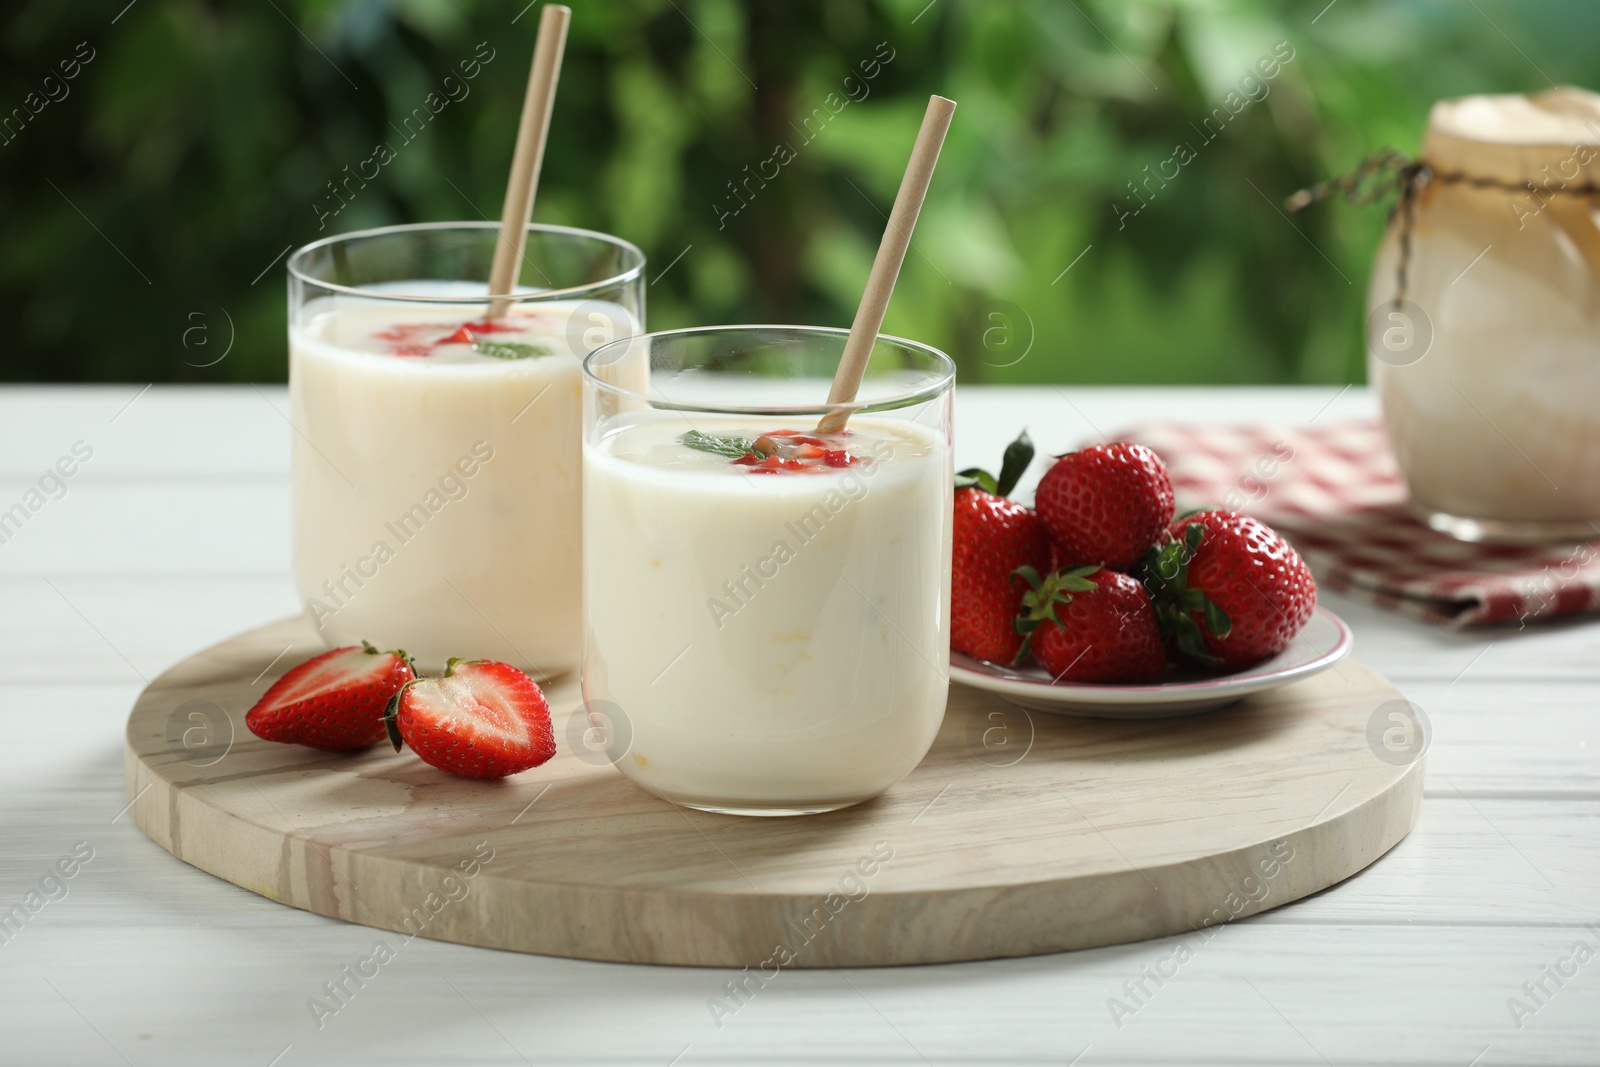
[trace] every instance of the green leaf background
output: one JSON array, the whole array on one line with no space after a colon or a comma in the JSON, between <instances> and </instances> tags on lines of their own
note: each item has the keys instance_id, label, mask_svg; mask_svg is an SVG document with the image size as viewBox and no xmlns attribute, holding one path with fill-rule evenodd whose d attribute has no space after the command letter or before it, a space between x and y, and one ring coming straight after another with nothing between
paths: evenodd
<instances>
[{"instance_id":1,"label":"green leaf background","mask_svg":"<svg viewBox=\"0 0 1600 1067\"><path fill-rule=\"evenodd\" d=\"M1432 101L1445 96L1600 83L1600 7L1577 0L1287 3L1245 0L833 0L787 3L723 0L599 0L576 3L536 218L619 233L647 251L651 328L738 321L848 324L928 93L948 94L961 104L884 329L949 350L965 382L1341 382L1362 380L1361 301L1384 212L1332 204L1286 218L1281 198L1387 144L1414 151ZM0 378L18 381L282 381L286 367L283 250L331 232L410 221L480 218L498 211L540 8L482 0L21 0L7 5L0 42L0 118L11 115L0 149L0 305L6 314ZM450 105L320 234L315 205L344 168L361 160L482 41L496 52L463 99ZM1195 128L1280 41L1295 51L1262 98L1205 143ZM796 127L883 45L895 56L806 144ZM1123 226L1114 205L1182 142L1196 155ZM784 143L796 154L735 216L728 186L756 171ZM70 83L57 70L83 41L95 56ZM25 101L65 89L35 115Z\"/></svg>"}]
</instances>

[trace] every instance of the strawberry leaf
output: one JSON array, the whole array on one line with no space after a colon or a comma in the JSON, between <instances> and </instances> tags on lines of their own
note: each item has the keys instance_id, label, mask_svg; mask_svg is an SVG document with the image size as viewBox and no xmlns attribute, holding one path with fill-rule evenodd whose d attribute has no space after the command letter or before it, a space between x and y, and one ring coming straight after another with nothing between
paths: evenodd
<instances>
[{"instance_id":1,"label":"strawberry leaf","mask_svg":"<svg viewBox=\"0 0 1600 1067\"><path fill-rule=\"evenodd\" d=\"M390 699L385 707L383 715L387 734L395 752L400 752L403 747L403 740L400 734L397 721L398 713L401 700L406 690L421 679L413 679L402 686Z\"/></svg>"},{"instance_id":2,"label":"strawberry leaf","mask_svg":"<svg viewBox=\"0 0 1600 1067\"><path fill-rule=\"evenodd\" d=\"M955 488L960 489L975 486L992 494L997 494L998 484L992 474L979 468L970 468L957 473L955 480Z\"/></svg>"},{"instance_id":3,"label":"strawberry leaf","mask_svg":"<svg viewBox=\"0 0 1600 1067\"><path fill-rule=\"evenodd\" d=\"M1210 653L1205 644L1203 635L1191 616L1184 614L1171 615L1171 632L1180 650L1196 661L1205 664L1215 664L1221 662L1220 658Z\"/></svg>"},{"instance_id":4,"label":"strawberry leaf","mask_svg":"<svg viewBox=\"0 0 1600 1067\"><path fill-rule=\"evenodd\" d=\"M1140 562L1138 570L1152 602L1159 628L1164 636L1170 638L1185 655L1203 664L1214 665L1221 662L1221 658L1210 653L1205 644L1205 634L1224 639L1231 630L1231 621L1224 610L1201 590L1188 586L1188 566L1203 541L1205 530L1200 523L1185 526L1180 540L1170 540L1149 551Z\"/></svg>"},{"instance_id":5,"label":"strawberry leaf","mask_svg":"<svg viewBox=\"0 0 1600 1067\"><path fill-rule=\"evenodd\" d=\"M1035 455L1035 448L1025 428L1019 435L1005 450L1001 470L994 491L998 496L1009 496Z\"/></svg>"},{"instance_id":6,"label":"strawberry leaf","mask_svg":"<svg viewBox=\"0 0 1600 1067\"><path fill-rule=\"evenodd\" d=\"M1086 592L1096 588L1096 583L1087 578L1102 569L1100 564L1088 564L1057 572L1046 581L1053 581L1057 589L1079 592Z\"/></svg>"},{"instance_id":7,"label":"strawberry leaf","mask_svg":"<svg viewBox=\"0 0 1600 1067\"><path fill-rule=\"evenodd\" d=\"M1024 564L1012 573L1028 582L1030 590L1023 595L1022 602L1024 610L1013 622L1013 630L1025 638L1012 665L1019 667L1030 653L1033 634L1046 620L1061 625L1056 612L1057 605L1071 603L1074 592L1087 592L1096 588L1096 584L1087 577L1101 569L1096 563L1055 572L1042 578L1033 567Z\"/></svg>"},{"instance_id":8,"label":"strawberry leaf","mask_svg":"<svg viewBox=\"0 0 1600 1067\"><path fill-rule=\"evenodd\" d=\"M1018 668L1024 665L1031 652L1031 645L1033 632L1030 628L1024 635L1024 639L1010 665L1014 668ZM1020 626L1020 620L1016 625Z\"/></svg>"},{"instance_id":9,"label":"strawberry leaf","mask_svg":"<svg viewBox=\"0 0 1600 1067\"><path fill-rule=\"evenodd\" d=\"M1226 638L1231 630L1231 621L1222 608L1209 598L1202 595L1203 603L1203 614L1207 629L1215 636L1219 638Z\"/></svg>"},{"instance_id":10,"label":"strawberry leaf","mask_svg":"<svg viewBox=\"0 0 1600 1067\"><path fill-rule=\"evenodd\" d=\"M1000 473L998 477L980 468L969 468L958 472L955 478L955 489L977 487L991 494L1003 497L1009 496L1035 455L1035 448L1025 429L1005 450Z\"/></svg>"}]
</instances>

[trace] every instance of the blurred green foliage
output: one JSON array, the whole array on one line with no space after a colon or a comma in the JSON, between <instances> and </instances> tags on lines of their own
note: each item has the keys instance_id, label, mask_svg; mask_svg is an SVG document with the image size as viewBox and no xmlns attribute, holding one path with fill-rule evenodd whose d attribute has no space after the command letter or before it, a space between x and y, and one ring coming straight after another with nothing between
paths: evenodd
<instances>
[{"instance_id":1,"label":"blurred green foliage","mask_svg":"<svg viewBox=\"0 0 1600 1067\"><path fill-rule=\"evenodd\" d=\"M1362 379L1361 299L1383 212L1330 204L1291 219L1278 210L1284 195L1389 143L1412 151L1437 97L1598 83L1600 10L1588 2L1268 2L1264 0L746 0L578 0L535 218L616 232L650 256L649 327L744 321L848 324L929 92L953 96L961 104L884 329L950 350L967 382L1339 382ZM286 373L283 250L330 233L398 222L483 217L498 211L539 12L521 0L134 0L10 0L1 42L0 295L8 326L0 377L13 380L274 381ZM483 41L495 58L319 233L329 183L370 155ZM1277 47L1293 54L1268 81L1257 64ZM1232 114L1229 92L1261 96ZM227 339L237 332L228 358L204 367Z\"/></svg>"}]
</instances>

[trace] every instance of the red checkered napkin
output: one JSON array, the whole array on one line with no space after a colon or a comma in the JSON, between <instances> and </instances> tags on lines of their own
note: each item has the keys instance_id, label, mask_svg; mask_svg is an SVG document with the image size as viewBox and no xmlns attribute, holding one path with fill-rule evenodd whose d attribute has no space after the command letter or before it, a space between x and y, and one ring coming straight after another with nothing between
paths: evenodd
<instances>
[{"instance_id":1,"label":"red checkered napkin","mask_svg":"<svg viewBox=\"0 0 1600 1067\"><path fill-rule=\"evenodd\" d=\"M1159 453L1170 469L1181 510L1202 507L1225 507L1253 514L1289 537L1322 585L1428 621L1459 627L1535 619L1600 609L1600 539L1579 545L1529 546L1463 543L1433 530L1410 515L1405 506L1407 494L1381 423L1359 422L1321 427L1205 427L1159 424L1133 428L1118 438L1144 443Z\"/></svg>"}]
</instances>

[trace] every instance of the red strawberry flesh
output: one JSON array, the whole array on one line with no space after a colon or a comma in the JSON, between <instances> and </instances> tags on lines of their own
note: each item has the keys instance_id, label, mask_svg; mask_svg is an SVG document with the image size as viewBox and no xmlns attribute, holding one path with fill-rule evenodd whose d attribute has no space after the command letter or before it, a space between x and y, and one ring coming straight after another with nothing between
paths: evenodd
<instances>
[{"instance_id":1,"label":"red strawberry flesh","mask_svg":"<svg viewBox=\"0 0 1600 1067\"><path fill-rule=\"evenodd\" d=\"M730 465L744 467L751 474L805 474L826 473L829 468L844 468L870 462L869 457L859 456L849 450L854 434L847 429L818 436L791 429L781 429L758 435L750 444L751 450L727 460Z\"/></svg>"},{"instance_id":2,"label":"red strawberry flesh","mask_svg":"<svg viewBox=\"0 0 1600 1067\"><path fill-rule=\"evenodd\" d=\"M414 675L403 653L379 652L368 647L352 646L332 650L296 666L274 683L246 715L246 724L253 733L266 740L302 744L332 752L367 748L384 738L383 711L390 698Z\"/></svg>"},{"instance_id":3,"label":"red strawberry flesh","mask_svg":"<svg viewBox=\"0 0 1600 1067\"><path fill-rule=\"evenodd\" d=\"M494 661L452 661L445 677L416 681L400 693L392 709L396 734L424 761L448 773L477 778L500 778L540 765L555 754L555 741L547 704L538 684L517 668Z\"/></svg>"}]
</instances>

